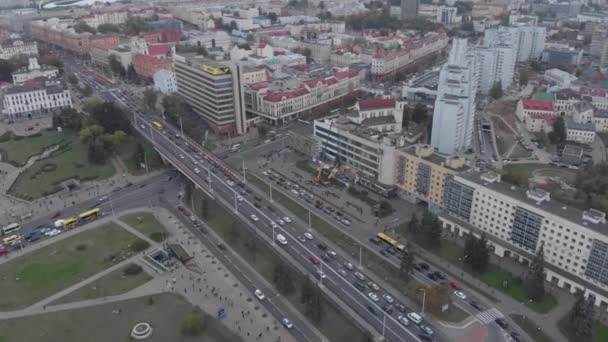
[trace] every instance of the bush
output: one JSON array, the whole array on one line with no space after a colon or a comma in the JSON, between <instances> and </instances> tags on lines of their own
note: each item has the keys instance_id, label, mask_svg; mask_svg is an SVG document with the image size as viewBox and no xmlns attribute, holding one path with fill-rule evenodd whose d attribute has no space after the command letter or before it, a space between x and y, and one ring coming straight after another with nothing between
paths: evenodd
<instances>
[{"instance_id":1,"label":"bush","mask_svg":"<svg viewBox=\"0 0 608 342\"><path fill-rule=\"evenodd\" d=\"M84 168L85 166L85 165L80 163L76 163L74 164L75 168Z\"/></svg>"},{"instance_id":2,"label":"bush","mask_svg":"<svg viewBox=\"0 0 608 342\"><path fill-rule=\"evenodd\" d=\"M6 142L10 140L12 135L11 136L11 132L7 132L1 135L0 136L0 142Z\"/></svg>"},{"instance_id":3,"label":"bush","mask_svg":"<svg viewBox=\"0 0 608 342\"><path fill-rule=\"evenodd\" d=\"M126 276L133 276L139 274L143 271L142 267L136 264L130 264L124 268L123 273Z\"/></svg>"},{"instance_id":4,"label":"bush","mask_svg":"<svg viewBox=\"0 0 608 342\"><path fill-rule=\"evenodd\" d=\"M156 242L160 242L163 241L164 237L164 234L161 232L154 232L149 235L150 239L151 239Z\"/></svg>"},{"instance_id":5,"label":"bush","mask_svg":"<svg viewBox=\"0 0 608 342\"><path fill-rule=\"evenodd\" d=\"M190 336L196 336L200 335L204 328L204 319L202 315L198 312L193 312L185 318L182 324L182 334Z\"/></svg>"},{"instance_id":6,"label":"bush","mask_svg":"<svg viewBox=\"0 0 608 342\"><path fill-rule=\"evenodd\" d=\"M84 251L89 247L85 244L79 244L74 248L78 251Z\"/></svg>"},{"instance_id":7,"label":"bush","mask_svg":"<svg viewBox=\"0 0 608 342\"><path fill-rule=\"evenodd\" d=\"M139 252L144 250L148 248L149 247L149 243L147 241L141 240L135 240L134 242L130 244L130 247L131 251L135 252Z\"/></svg>"}]
</instances>

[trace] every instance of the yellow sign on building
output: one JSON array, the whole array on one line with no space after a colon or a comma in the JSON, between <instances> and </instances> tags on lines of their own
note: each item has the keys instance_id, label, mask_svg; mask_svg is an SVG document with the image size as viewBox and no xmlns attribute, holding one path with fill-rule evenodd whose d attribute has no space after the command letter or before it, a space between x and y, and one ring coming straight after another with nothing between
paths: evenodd
<instances>
[{"instance_id":1,"label":"yellow sign on building","mask_svg":"<svg viewBox=\"0 0 608 342\"><path fill-rule=\"evenodd\" d=\"M230 68L228 67L215 67L207 65L203 65L202 68L202 70L210 74L215 75L225 75L230 74Z\"/></svg>"}]
</instances>

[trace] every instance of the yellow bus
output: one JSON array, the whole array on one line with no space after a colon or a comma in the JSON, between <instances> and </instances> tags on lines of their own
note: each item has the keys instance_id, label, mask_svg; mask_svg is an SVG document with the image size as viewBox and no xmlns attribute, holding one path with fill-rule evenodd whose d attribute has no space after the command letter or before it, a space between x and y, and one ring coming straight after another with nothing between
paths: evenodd
<instances>
[{"instance_id":1,"label":"yellow bus","mask_svg":"<svg viewBox=\"0 0 608 342\"><path fill-rule=\"evenodd\" d=\"M391 237L386 234L381 232L377 234L377 237L381 240L396 248L402 252L406 252L406 247L395 239Z\"/></svg>"},{"instance_id":2,"label":"yellow bus","mask_svg":"<svg viewBox=\"0 0 608 342\"><path fill-rule=\"evenodd\" d=\"M72 228L78 224L79 222L79 220L77 218L73 217L72 218L68 218L64 220L64 224L63 222L65 228Z\"/></svg>"},{"instance_id":3,"label":"yellow bus","mask_svg":"<svg viewBox=\"0 0 608 342\"><path fill-rule=\"evenodd\" d=\"M89 210L80 214L79 217L80 220L96 219L101 212L101 209L99 208L95 208L90 210Z\"/></svg>"},{"instance_id":4,"label":"yellow bus","mask_svg":"<svg viewBox=\"0 0 608 342\"><path fill-rule=\"evenodd\" d=\"M164 127L160 122L156 121L152 121L152 123L155 127L156 128L159 130L163 130L164 128Z\"/></svg>"},{"instance_id":5,"label":"yellow bus","mask_svg":"<svg viewBox=\"0 0 608 342\"><path fill-rule=\"evenodd\" d=\"M11 236L10 236L3 239L4 244L7 245L11 246L17 244L21 242L21 236L20 236L16 234Z\"/></svg>"}]
</instances>

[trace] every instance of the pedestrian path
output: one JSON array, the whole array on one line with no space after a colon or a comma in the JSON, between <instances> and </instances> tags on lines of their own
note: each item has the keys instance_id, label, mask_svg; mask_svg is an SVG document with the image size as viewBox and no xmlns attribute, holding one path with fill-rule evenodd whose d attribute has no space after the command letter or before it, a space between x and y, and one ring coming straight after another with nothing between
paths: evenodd
<instances>
[{"instance_id":1,"label":"pedestrian path","mask_svg":"<svg viewBox=\"0 0 608 342\"><path fill-rule=\"evenodd\" d=\"M490 324L499 318L503 318L504 316L499 310L493 307L493 308L486 310L476 314L477 319L479 319L482 323L486 324Z\"/></svg>"}]
</instances>

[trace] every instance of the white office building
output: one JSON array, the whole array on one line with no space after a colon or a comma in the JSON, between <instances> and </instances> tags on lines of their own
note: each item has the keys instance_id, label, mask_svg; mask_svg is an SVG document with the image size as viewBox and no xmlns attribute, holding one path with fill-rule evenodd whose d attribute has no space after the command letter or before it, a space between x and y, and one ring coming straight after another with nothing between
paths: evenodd
<instances>
[{"instance_id":1,"label":"white office building","mask_svg":"<svg viewBox=\"0 0 608 342\"><path fill-rule=\"evenodd\" d=\"M515 67L516 55L511 45L503 44L498 44L490 47L484 46L475 49L479 79L478 92L482 94L487 95L496 82L500 82L503 90L511 86L513 80Z\"/></svg>"},{"instance_id":2,"label":"white office building","mask_svg":"<svg viewBox=\"0 0 608 342\"><path fill-rule=\"evenodd\" d=\"M450 155L468 148L471 144L474 122L475 100L478 84L478 79L475 54L471 52L466 39L454 39L447 63L442 68L439 79L439 83L433 117L431 144L439 153Z\"/></svg>"},{"instance_id":3,"label":"white office building","mask_svg":"<svg viewBox=\"0 0 608 342\"><path fill-rule=\"evenodd\" d=\"M53 78L59 75L59 70L57 67L50 65L42 65L42 66L38 64L37 58L33 57L29 58L29 62L28 67L20 69L15 71L11 74L14 84L22 84L26 81L41 77L48 78Z\"/></svg>"},{"instance_id":4,"label":"white office building","mask_svg":"<svg viewBox=\"0 0 608 342\"><path fill-rule=\"evenodd\" d=\"M484 39L483 41L485 46L493 46L499 44L503 44L512 45L517 52L517 62L524 62L532 60L537 60L540 58L545 45L546 33L546 29L543 27L524 25L516 26L501 26L497 28L487 29L484 33Z\"/></svg>"},{"instance_id":5,"label":"white office building","mask_svg":"<svg viewBox=\"0 0 608 342\"><path fill-rule=\"evenodd\" d=\"M158 71L153 75L154 89L160 92L165 95L170 94L177 92L177 84L174 72L166 69L162 69Z\"/></svg>"},{"instance_id":6,"label":"white office building","mask_svg":"<svg viewBox=\"0 0 608 342\"><path fill-rule=\"evenodd\" d=\"M72 102L69 89L60 81L54 80L49 81L41 80L31 80L23 85L18 85L7 89L4 96L2 113L9 119L24 118L29 118L52 113L56 110L72 107Z\"/></svg>"}]
</instances>

